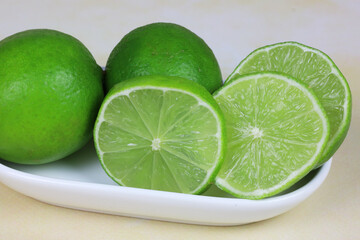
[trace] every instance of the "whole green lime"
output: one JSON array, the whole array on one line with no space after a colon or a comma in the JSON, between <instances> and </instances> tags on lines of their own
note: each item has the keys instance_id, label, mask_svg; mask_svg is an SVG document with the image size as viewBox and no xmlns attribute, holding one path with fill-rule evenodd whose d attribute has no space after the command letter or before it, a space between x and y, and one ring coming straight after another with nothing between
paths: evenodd
<instances>
[{"instance_id":1,"label":"whole green lime","mask_svg":"<svg viewBox=\"0 0 360 240\"><path fill-rule=\"evenodd\" d=\"M137 28L126 35L117 45L110 54L106 67L106 88L108 90L117 83L137 76L152 75L177 76L194 81L204 86L208 91L212 92L219 88L222 84L221 72L217 61L212 51L202 39L189 30L181 26L170 23L154 23Z\"/></svg>"},{"instance_id":2,"label":"whole green lime","mask_svg":"<svg viewBox=\"0 0 360 240\"><path fill-rule=\"evenodd\" d=\"M96 63L93 57L86 47L79 41L71 36L54 30L36 29L17 33L0 41L0 158L17 163L28 164L39 164L58 160L76 151L90 140L95 119L104 95L102 87L102 70Z\"/></svg>"}]
</instances>

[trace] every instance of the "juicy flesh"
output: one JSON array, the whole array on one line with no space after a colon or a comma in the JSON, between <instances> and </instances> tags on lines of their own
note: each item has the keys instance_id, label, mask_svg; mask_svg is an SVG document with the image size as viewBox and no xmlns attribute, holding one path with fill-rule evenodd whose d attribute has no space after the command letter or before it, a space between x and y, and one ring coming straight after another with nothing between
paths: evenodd
<instances>
[{"instance_id":1,"label":"juicy flesh","mask_svg":"<svg viewBox=\"0 0 360 240\"><path fill-rule=\"evenodd\" d=\"M318 145L323 136L322 120L314 109L313 104L304 93L286 82L268 77L261 77L257 79L252 79L238 83L234 86L227 88L222 94L218 95L216 99L224 113L227 124L228 149L224 163L218 175L220 181L229 183L233 188L239 190L243 196L248 193L261 195L270 189L284 181L311 159L318 150Z\"/></svg>"},{"instance_id":2,"label":"juicy flesh","mask_svg":"<svg viewBox=\"0 0 360 240\"><path fill-rule=\"evenodd\" d=\"M219 153L218 125L213 113L205 106L192 96L177 91L167 90L142 89L133 91L126 95L119 95L111 101L104 112L104 120L99 127L99 147L103 153L102 162L114 180L125 186L180 192L196 192L208 178L208 173L213 167Z\"/></svg>"},{"instance_id":3,"label":"juicy flesh","mask_svg":"<svg viewBox=\"0 0 360 240\"><path fill-rule=\"evenodd\" d=\"M346 120L345 116L346 96L347 94L338 74L324 57L312 50L296 45L280 45L276 47L269 47L255 54L244 62L238 70L232 77L239 74L243 74L266 71L276 71L287 74L307 84L316 94L329 117L330 127L330 135L328 145L324 152L324 157L333 151L331 145L336 141L338 132L340 127ZM323 159L325 162L327 159Z\"/></svg>"}]
</instances>

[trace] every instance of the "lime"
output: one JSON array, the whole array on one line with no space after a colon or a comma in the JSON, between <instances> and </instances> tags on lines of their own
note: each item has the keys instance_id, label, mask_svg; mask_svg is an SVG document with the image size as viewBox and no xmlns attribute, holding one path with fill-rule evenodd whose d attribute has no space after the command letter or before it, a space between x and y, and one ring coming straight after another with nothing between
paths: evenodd
<instances>
[{"instance_id":1,"label":"lime","mask_svg":"<svg viewBox=\"0 0 360 240\"><path fill-rule=\"evenodd\" d=\"M106 67L106 86L108 90L117 83L134 77L148 75L155 75L176 76L188 79L203 85L208 91L212 92L219 88L222 84L222 77L218 63L212 51L202 39L189 30L179 25L168 23L154 23L137 28L126 35L117 45L110 54Z\"/></svg>"},{"instance_id":2,"label":"lime","mask_svg":"<svg viewBox=\"0 0 360 240\"><path fill-rule=\"evenodd\" d=\"M230 82L213 94L224 114L226 122L228 148L224 162L215 182L222 189L236 196L251 199L258 199L271 196L291 186L304 176L317 164L326 145L329 135L329 123L325 112L316 96L306 86L290 77L273 73L257 73L259 74L238 75Z\"/></svg>"},{"instance_id":3,"label":"lime","mask_svg":"<svg viewBox=\"0 0 360 240\"><path fill-rule=\"evenodd\" d=\"M227 82L237 78L238 75L257 72L268 71L275 71L287 74L303 82L314 91L324 108L328 116L330 123L330 137L327 145L322 157L317 166L319 166L328 160L336 151L339 148L345 137L349 128L351 116L351 93L347 81L332 60L324 53L316 49L294 42L284 42L259 48L253 52L240 63L232 74L228 77Z\"/></svg>"},{"instance_id":4,"label":"lime","mask_svg":"<svg viewBox=\"0 0 360 240\"><path fill-rule=\"evenodd\" d=\"M64 157L79 149L90 140L97 112L103 98L102 80L102 69L98 66L90 53L83 44L76 39L66 34L54 30L38 29L21 32L4 39L0 43L0 158L17 163L30 164L39 164L54 161Z\"/></svg>"},{"instance_id":5,"label":"lime","mask_svg":"<svg viewBox=\"0 0 360 240\"><path fill-rule=\"evenodd\" d=\"M214 179L219 169L223 158L225 147L225 139L224 119L220 109L211 95L205 88L189 80L177 77L155 76L142 76L119 83L112 88L106 97L100 109L94 130L94 141L100 161L104 169L111 178L120 185L141 188L197 194L205 190Z\"/></svg>"}]
</instances>

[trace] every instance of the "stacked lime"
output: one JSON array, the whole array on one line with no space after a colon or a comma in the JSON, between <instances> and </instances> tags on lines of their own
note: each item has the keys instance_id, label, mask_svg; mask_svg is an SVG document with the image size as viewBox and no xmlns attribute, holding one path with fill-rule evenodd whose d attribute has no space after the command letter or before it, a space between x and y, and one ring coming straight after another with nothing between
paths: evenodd
<instances>
[{"instance_id":1,"label":"stacked lime","mask_svg":"<svg viewBox=\"0 0 360 240\"><path fill-rule=\"evenodd\" d=\"M259 48L253 52L242 61L228 78L226 82L230 82L235 79L240 75L244 74L267 71L274 71L287 74L306 84L307 87L312 89L320 101L326 112L330 122L330 137L321 159L317 165L319 166L328 160L337 150L343 141L349 128L351 116L351 93L347 81L332 60L324 53L319 50L294 42L284 42Z\"/></svg>"},{"instance_id":2,"label":"stacked lime","mask_svg":"<svg viewBox=\"0 0 360 240\"><path fill-rule=\"evenodd\" d=\"M94 131L94 138L96 147L101 164L110 177L120 185L150 189L187 193L201 193L213 182L221 165L225 149L225 124L223 114L210 93L219 88L222 84L220 69L214 54L202 39L184 27L170 23L154 23L137 28L130 32L119 42L110 55L107 62L105 84L109 92L100 110Z\"/></svg>"},{"instance_id":3,"label":"stacked lime","mask_svg":"<svg viewBox=\"0 0 360 240\"><path fill-rule=\"evenodd\" d=\"M320 51L295 42L284 42L257 49L244 59L227 79L224 87L217 91L214 95L225 116L228 136L228 147L225 161L217 177L216 182L219 187L235 196L252 199L258 199L274 195L289 187L300 179L312 169L321 165L333 155L344 139L349 128L351 113L351 96L349 87L344 77L329 57Z\"/></svg>"}]
</instances>

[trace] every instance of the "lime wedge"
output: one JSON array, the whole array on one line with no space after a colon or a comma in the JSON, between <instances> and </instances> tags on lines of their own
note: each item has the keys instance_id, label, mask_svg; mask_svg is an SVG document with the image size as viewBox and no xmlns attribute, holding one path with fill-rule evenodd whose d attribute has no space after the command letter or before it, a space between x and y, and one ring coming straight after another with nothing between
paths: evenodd
<instances>
[{"instance_id":1,"label":"lime wedge","mask_svg":"<svg viewBox=\"0 0 360 240\"><path fill-rule=\"evenodd\" d=\"M225 122L222 112L209 92L198 84L186 79L175 77L147 76L135 78L119 83L107 95L100 109L94 131L94 141L101 164L109 176L120 185L133 187L196 194L203 192L213 182L222 162L225 148Z\"/></svg>"},{"instance_id":2,"label":"lime wedge","mask_svg":"<svg viewBox=\"0 0 360 240\"><path fill-rule=\"evenodd\" d=\"M329 134L329 123L325 112L316 96L301 83L288 76L272 73L257 73L259 74L239 75L230 82L213 94L225 116L227 133L227 152L224 162L215 182L222 189L238 197L253 199L258 199L274 195L286 189L295 183L309 172L319 160L328 140Z\"/></svg>"},{"instance_id":3,"label":"lime wedge","mask_svg":"<svg viewBox=\"0 0 360 240\"><path fill-rule=\"evenodd\" d=\"M266 71L274 71L287 74L303 82L314 91L324 108L328 116L330 123L330 137L327 145L322 157L317 166L321 165L329 159L336 151L340 146L344 139L350 126L351 112L351 93L347 81L332 60L324 53L316 49L294 42L284 42L259 48L247 56L237 67L232 74L228 77L227 82L234 80L238 75Z\"/></svg>"}]
</instances>

